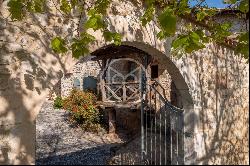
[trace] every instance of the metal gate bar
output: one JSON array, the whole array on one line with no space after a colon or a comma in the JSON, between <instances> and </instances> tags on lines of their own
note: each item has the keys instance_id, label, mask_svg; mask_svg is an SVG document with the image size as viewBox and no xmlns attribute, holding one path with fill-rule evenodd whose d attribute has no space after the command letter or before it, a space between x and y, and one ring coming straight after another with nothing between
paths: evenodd
<instances>
[{"instance_id":1,"label":"metal gate bar","mask_svg":"<svg viewBox=\"0 0 250 166\"><path fill-rule=\"evenodd\" d=\"M135 152L130 150L128 145L128 149L126 149L127 144L124 149L120 150L119 160L119 164L124 165L132 164L149 165L180 165L184 164L184 146L183 129L184 127L183 110L176 107L170 104L166 98L158 91L159 86L159 82L154 82L150 84L146 84L146 79L144 74L144 78L142 77L142 82L139 87L141 91L141 110L140 114L141 118L141 134L134 138L135 143L138 139L141 144L135 144L139 147L133 147L136 149L140 149L140 151Z\"/></svg>"},{"instance_id":2,"label":"metal gate bar","mask_svg":"<svg viewBox=\"0 0 250 166\"><path fill-rule=\"evenodd\" d=\"M147 85L146 89L142 89L142 93L143 97L142 99L141 116L141 138L142 143L141 150L141 164L145 165L149 164L153 165L182 164L184 163L183 154L183 110L180 109L170 104L161 94L156 87L160 83L152 83L154 84Z\"/></svg>"}]
</instances>

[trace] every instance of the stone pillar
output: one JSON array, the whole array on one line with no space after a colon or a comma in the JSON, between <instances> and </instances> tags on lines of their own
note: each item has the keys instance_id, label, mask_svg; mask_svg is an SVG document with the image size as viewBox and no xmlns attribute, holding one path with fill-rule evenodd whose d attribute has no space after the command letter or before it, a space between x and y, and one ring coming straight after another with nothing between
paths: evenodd
<instances>
[{"instance_id":1,"label":"stone pillar","mask_svg":"<svg viewBox=\"0 0 250 166\"><path fill-rule=\"evenodd\" d=\"M109 110L108 108L109 120L109 134L112 134L116 132L116 110L114 108L110 108Z\"/></svg>"}]
</instances>

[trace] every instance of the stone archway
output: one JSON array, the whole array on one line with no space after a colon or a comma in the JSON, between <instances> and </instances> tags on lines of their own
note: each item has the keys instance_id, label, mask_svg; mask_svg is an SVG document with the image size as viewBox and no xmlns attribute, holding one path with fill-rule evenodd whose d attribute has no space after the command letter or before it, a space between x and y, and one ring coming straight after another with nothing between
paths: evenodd
<instances>
[{"instance_id":1,"label":"stone archway","mask_svg":"<svg viewBox=\"0 0 250 166\"><path fill-rule=\"evenodd\" d=\"M195 113L194 112L194 106L193 99L189 91L189 88L187 84L189 80L185 80L181 73L181 71L177 68L175 63L163 52L145 43L137 42L123 42L122 45L132 46L145 52L152 56L159 56L166 66L166 69L170 75L174 84L180 95L180 98L184 112L184 133L185 131L184 140L184 163L186 164L190 164L195 163L196 158L195 145L194 132L195 134L195 127L197 124L197 117Z\"/></svg>"},{"instance_id":2,"label":"stone archway","mask_svg":"<svg viewBox=\"0 0 250 166\"><path fill-rule=\"evenodd\" d=\"M179 100L181 100L181 106L185 112L184 113L184 121L185 127L184 125L185 135L184 141L185 151L185 164L195 163L195 153L194 144L195 144L193 135L195 131L194 132L196 123L197 125L196 118L197 118L194 112L194 107L193 100L189 92L189 88L187 84L187 80L184 79L181 73L174 62L163 52L147 44L139 42L123 42L122 45L134 47L145 52L150 55L154 57L160 58L160 60L165 66L165 68L171 77L173 83L180 96L179 95ZM105 49L108 49L110 45L106 45L106 46L101 47L92 51L92 53L96 51L101 51ZM89 59L88 57L84 57L83 59L76 63L77 65L85 60ZM72 68L71 71L73 70Z\"/></svg>"}]
</instances>

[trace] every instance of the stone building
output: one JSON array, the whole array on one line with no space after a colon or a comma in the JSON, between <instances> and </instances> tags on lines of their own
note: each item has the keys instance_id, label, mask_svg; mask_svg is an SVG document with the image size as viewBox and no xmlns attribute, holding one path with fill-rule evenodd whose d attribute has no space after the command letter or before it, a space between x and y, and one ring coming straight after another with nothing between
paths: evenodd
<instances>
[{"instance_id":1,"label":"stone building","mask_svg":"<svg viewBox=\"0 0 250 166\"><path fill-rule=\"evenodd\" d=\"M121 2L114 0L106 18L110 29L123 34L122 45L118 48L112 48L112 44L106 42L99 31L88 31L98 40L90 46L91 54L79 60L73 59L69 52L63 56L53 53L49 47L49 42L52 36L69 34L76 35L72 29L76 28L80 20L76 13L72 13L74 19L63 18L49 0L48 5L53 9L45 14L30 15L23 21L11 22L7 8L7 1L2 2L0 8L0 136L0 164L34 164L35 148L35 126L36 116L50 91L53 90L65 97L73 86L83 88L95 88L94 83L98 84L98 79L102 70L99 63L92 59L105 52L115 49L125 48L134 50L131 54L142 52L150 56L152 64L147 68L150 77L156 78L164 88L166 98L174 105L183 109L184 121L184 148L183 160L185 164L249 164L248 150L249 139L248 135L249 129L248 123L249 95L249 66L241 56L237 56L234 51L214 43L207 44L206 48L188 55L184 55L179 59L170 54L171 37L161 41L157 39L156 35L159 30L158 25L154 22L150 22L146 27L142 27L138 19L145 9L141 2L126 0ZM243 27L244 20L237 19L234 12L223 12L215 17L220 21L227 19L234 19L235 23L232 29L234 33L240 32ZM178 30L181 31L182 25L187 22L179 18Z\"/></svg>"}]
</instances>

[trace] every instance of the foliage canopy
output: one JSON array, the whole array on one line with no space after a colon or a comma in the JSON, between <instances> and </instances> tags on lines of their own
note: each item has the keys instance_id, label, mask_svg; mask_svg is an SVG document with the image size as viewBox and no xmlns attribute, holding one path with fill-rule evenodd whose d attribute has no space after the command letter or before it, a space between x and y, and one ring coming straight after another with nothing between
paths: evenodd
<instances>
[{"instance_id":1,"label":"foliage canopy","mask_svg":"<svg viewBox=\"0 0 250 166\"><path fill-rule=\"evenodd\" d=\"M218 23L212 19L220 10L208 7L205 0L195 0L197 1L196 5L190 6L189 4L189 0L143 0L143 3L145 3L146 9L140 20L142 25L145 26L151 21L155 21L159 24L160 30L156 35L161 41L169 37L174 37L172 44L173 55L181 55L184 53L191 53L200 49L204 48L206 43L211 42L215 42L230 48L234 50L248 60L249 58L249 34L248 29L238 35L234 40L234 44L230 44L228 38L231 34L230 29L232 25L230 22ZM101 30L103 36L106 41L112 42L116 45L120 45L122 37L119 33L110 31L106 22L105 21L105 15L107 14L107 10L111 4L112 0L97 0L92 2L88 9L84 9L85 0L58 0L60 8L56 8L64 15L61 16L67 16L71 15L72 11L76 10L81 13L86 12L87 14L87 19L83 24L79 24L78 30L78 36L73 36L71 41L67 41L61 36L55 36L51 41L51 47L57 54L62 54L70 50L73 57L78 58L89 53L88 46L91 42L96 41L95 37L87 33L87 29L93 29L94 31ZM46 12L45 9L46 0L9 0L8 5L8 9L11 15L11 19L15 21L24 19L27 13L42 13ZM224 3L229 4L228 10L237 10L241 12L237 16L247 20L246 15L248 15L249 9L249 0L223 0ZM176 33L177 20L179 18L187 20L190 24L186 25L186 32ZM210 33L203 33L207 31Z\"/></svg>"}]
</instances>

